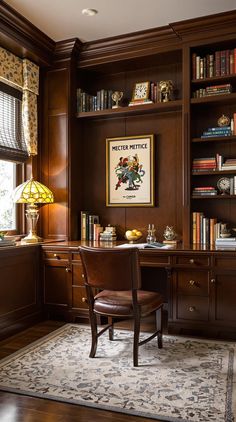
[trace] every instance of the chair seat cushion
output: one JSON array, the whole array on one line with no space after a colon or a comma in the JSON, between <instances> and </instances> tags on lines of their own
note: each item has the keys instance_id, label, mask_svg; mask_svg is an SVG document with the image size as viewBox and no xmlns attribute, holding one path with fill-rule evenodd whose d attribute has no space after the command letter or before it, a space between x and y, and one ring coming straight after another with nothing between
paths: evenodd
<instances>
[{"instance_id":1,"label":"chair seat cushion","mask_svg":"<svg viewBox=\"0 0 236 422\"><path fill-rule=\"evenodd\" d=\"M114 291L104 290L95 295L94 310L95 312L101 314L107 314L115 316L132 316L133 314L132 295L132 291ZM140 290L138 290L137 295L138 305L140 306L141 316L144 316L154 311L160 307L163 303L163 297L159 293Z\"/></svg>"}]
</instances>

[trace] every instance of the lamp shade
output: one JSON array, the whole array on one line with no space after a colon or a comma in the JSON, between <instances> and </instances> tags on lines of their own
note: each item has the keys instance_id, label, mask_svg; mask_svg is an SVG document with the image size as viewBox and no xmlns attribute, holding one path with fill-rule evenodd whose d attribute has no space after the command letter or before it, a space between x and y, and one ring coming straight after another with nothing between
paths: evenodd
<instances>
[{"instance_id":1,"label":"lamp shade","mask_svg":"<svg viewBox=\"0 0 236 422\"><path fill-rule=\"evenodd\" d=\"M31 179L27 181L16 187L14 191L13 192L13 202L18 203L24 203L28 204L43 203L45 204L54 202L54 197L52 191L47 187L41 183L31 178Z\"/></svg>"}]
</instances>

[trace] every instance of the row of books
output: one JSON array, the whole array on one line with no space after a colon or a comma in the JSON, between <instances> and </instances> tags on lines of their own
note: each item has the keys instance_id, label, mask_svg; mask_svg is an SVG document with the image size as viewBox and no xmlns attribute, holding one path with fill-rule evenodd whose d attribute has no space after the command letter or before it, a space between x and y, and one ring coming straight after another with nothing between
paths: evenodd
<instances>
[{"instance_id":1,"label":"row of books","mask_svg":"<svg viewBox=\"0 0 236 422\"><path fill-rule=\"evenodd\" d=\"M221 155L217 153L215 157L210 157L194 158L192 164L192 171L194 172L209 171L216 171L214 170L223 171L236 170L236 158L230 158L226 159Z\"/></svg>"},{"instance_id":2,"label":"row of books","mask_svg":"<svg viewBox=\"0 0 236 422\"><path fill-rule=\"evenodd\" d=\"M216 247L220 248L224 247L229 248L235 248L236 246L236 238L234 237L228 237L226 238L217 238L215 242Z\"/></svg>"},{"instance_id":3,"label":"row of books","mask_svg":"<svg viewBox=\"0 0 236 422\"><path fill-rule=\"evenodd\" d=\"M217 166L216 161L216 157L204 157L202 158L194 158L192 164L192 170L193 172L206 171L211 171L216 170Z\"/></svg>"},{"instance_id":4,"label":"row of books","mask_svg":"<svg viewBox=\"0 0 236 422\"><path fill-rule=\"evenodd\" d=\"M223 224L222 222L217 222L217 218L209 218L204 216L203 212L193 212L192 215L192 232L193 244L201 243L204 244L215 244L216 239L220 238L222 228Z\"/></svg>"},{"instance_id":5,"label":"row of books","mask_svg":"<svg viewBox=\"0 0 236 422\"><path fill-rule=\"evenodd\" d=\"M98 110L111 109L114 103L112 99L112 95L113 91L111 90L107 90L103 89L99 91L98 90L96 95L91 95L85 92L80 88L78 88L77 91L77 112L97 111Z\"/></svg>"},{"instance_id":6,"label":"row of books","mask_svg":"<svg viewBox=\"0 0 236 422\"><path fill-rule=\"evenodd\" d=\"M234 128L233 121L232 124L230 126L226 126L210 127L205 131L203 131L203 133L201 136L201 138L217 137L228 136L232 136L234 133Z\"/></svg>"},{"instance_id":7,"label":"row of books","mask_svg":"<svg viewBox=\"0 0 236 422\"><path fill-rule=\"evenodd\" d=\"M193 188L192 195L193 196L206 196L217 195L217 193L218 193L216 188L212 186L204 186L202 187L197 187Z\"/></svg>"},{"instance_id":8,"label":"row of books","mask_svg":"<svg viewBox=\"0 0 236 422\"><path fill-rule=\"evenodd\" d=\"M233 49L219 50L213 53L207 55L203 57L196 54L198 53L193 53L192 58L192 79L201 79L222 76L236 74L236 48Z\"/></svg>"},{"instance_id":9,"label":"row of books","mask_svg":"<svg viewBox=\"0 0 236 422\"><path fill-rule=\"evenodd\" d=\"M87 211L81 211L81 240L87 240L94 241L99 240L100 236L100 234L103 230L103 227L100 226L99 221L99 217L100 216L91 214Z\"/></svg>"},{"instance_id":10,"label":"row of books","mask_svg":"<svg viewBox=\"0 0 236 422\"><path fill-rule=\"evenodd\" d=\"M197 98L210 96L217 95L223 95L232 93L232 85L230 84L223 84L221 85L210 86L203 88L201 88L193 92L193 98Z\"/></svg>"}]
</instances>

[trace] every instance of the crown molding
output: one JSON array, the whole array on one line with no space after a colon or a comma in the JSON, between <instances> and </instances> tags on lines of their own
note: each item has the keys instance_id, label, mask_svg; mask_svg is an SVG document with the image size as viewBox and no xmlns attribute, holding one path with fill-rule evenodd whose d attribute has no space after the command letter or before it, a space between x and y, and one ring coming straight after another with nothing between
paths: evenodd
<instances>
[{"instance_id":1,"label":"crown molding","mask_svg":"<svg viewBox=\"0 0 236 422\"><path fill-rule=\"evenodd\" d=\"M79 56L78 66L81 68L85 68L89 66L94 66L112 61L118 61L126 59L149 55L164 51L171 51L179 48L179 37L169 25L157 28L108 38L91 42L83 43Z\"/></svg>"},{"instance_id":2,"label":"crown molding","mask_svg":"<svg viewBox=\"0 0 236 422\"><path fill-rule=\"evenodd\" d=\"M78 57L78 56L83 44L82 43L78 38L72 38L74 39L63 40L55 43L54 57L54 61L62 61L67 60L75 56Z\"/></svg>"},{"instance_id":3,"label":"crown molding","mask_svg":"<svg viewBox=\"0 0 236 422\"><path fill-rule=\"evenodd\" d=\"M1 46L22 58L28 58L42 66L47 66L51 64L55 46L55 42L32 24L32 23L25 18L3 1L0 1L0 22Z\"/></svg>"},{"instance_id":4,"label":"crown molding","mask_svg":"<svg viewBox=\"0 0 236 422\"><path fill-rule=\"evenodd\" d=\"M236 30L236 10L232 10L232 11L215 14L193 19L172 23L170 25L183 42L187 42L189 43L203 39L207 39L222 38L225 36L229 37L232 33L232 38L235 38Z\"/></svg>"}]
</instances>

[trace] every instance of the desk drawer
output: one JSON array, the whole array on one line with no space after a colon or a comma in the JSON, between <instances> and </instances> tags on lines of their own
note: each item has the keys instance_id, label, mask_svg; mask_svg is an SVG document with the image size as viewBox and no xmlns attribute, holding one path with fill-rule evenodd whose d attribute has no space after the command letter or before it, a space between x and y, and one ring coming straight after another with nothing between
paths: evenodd
<instances>
[{"instance_id":1,"label":"desk drawer","mask_svg":"<svg viewBox=\"0 0 236 422\"><path fill-rule=\"evenodd\" d=\"M176 277L177 287L177 294L185 295L202 296L208 296L209 276L210 275L208 271L197 271L189 270L187 271L177 271Z\"/></svg>"},{"instance_id":2,"label":"desk drawer","mask_svg":"<svg viewBox=\"0 0 236 422\"><path fill-rule=\"evenodd\" d=\"M64 252L56 251L44 251L44 259L52 259L60 261L60 260L64 260L64 261L69 259L69 257L68 253Z\"/></svg>"},{"instance_id":3,"label":"desk drawer","mask_svg":"<svg viewBox=\"0 0 236 422\"><path fill-rule=\"evenodd\" d=\"M79 252L75 252L77 253L73 253L72 256L72 260L76 261L80 261L81 263L81 259L80 254Z\"/></svg>"},{"instance_id":4,"label":"desk drawer","mask_svg":"<svg viewBox=\"0 0 236 422\"><path fill-rule=\"evenodd\" d=\"M140 259L140 264L143 266L165 266L163 267L170 265L170 260L171 260L170 256L166 255L157 255L154 253L147 254L145 253L146 254L141 254Z\"/></svg>"},{"instance_id":5,"label":"desk drawer","mask_svg":"<svg viewBox=\"0 0 236 422\"><path fill-rule=\"evenodd\" d=\"M176 318L179 319L183 320L200 321L208 321L209 317L209 302L208 297L190 296L178 296L177 303Z\"/></svg>"},{"instance_id":6,"label":"desk drawer","mask_svg":"<svg viewBox=\"0 0 236 422\"><path fill-rule=\"evenodd\" d=\"M236 268L236 257L234 256L230 257L218 256L220 257L216 256L214 260L215 261L215 265L220 268L224 268L228 270L232 269L235 270Z\"/></svg>"},{"instance_id":7,"label":"desk drawer","mask_svg":"<svg viewBox=\"0 0 236 422\"><path fill-rule=\"evenodd\" d=\"M203 266L209 266L210 262L210 258L209 256L195 255L194 255L190 254L192 255L177 256L176 259L176 264L187 265L191 265L192 267Z\"/></svg>"}]
</instances>

